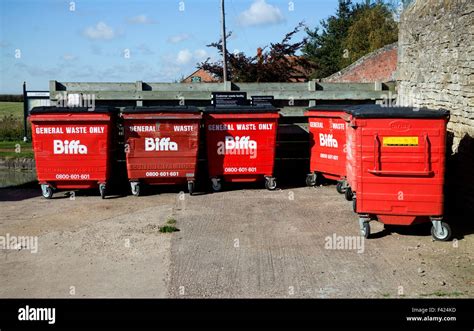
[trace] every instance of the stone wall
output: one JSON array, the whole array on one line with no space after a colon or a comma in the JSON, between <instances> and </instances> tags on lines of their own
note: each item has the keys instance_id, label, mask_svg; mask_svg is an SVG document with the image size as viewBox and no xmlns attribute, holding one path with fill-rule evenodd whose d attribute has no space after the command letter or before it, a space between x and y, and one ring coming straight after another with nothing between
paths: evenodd
<instances>
[{"instance_id":1,"label":"stone wall","mask_svg":"<svg viewBox=\"0 0 474 331\"><path fill-rule=\"evenodd\" d=\"M17 170L35 170L35 160L32 158L5 158L1 157L0 160L0 169Z\"/></svg>"},{"instance_id":2,"label":"stone wall","mask_svg":"<svg viewBox=\"0 0 474 331\"><path fill-rule=\"evenodd\" d=\"M343 83L358 82L366 83L375 82L383 82L394 81L397 68L397 43L393 43L368 54L364 56L352 64L338 72L328 77L323 79L323 82L339 82Z\"/></svg>"},{"instance_id":3,"label":"stone wall","mask_svg":"<svg viewBox=\"0 0 474 331\"><path fill-rule=\"evenodd\" d=\"M448 126L449 134L447 164L447 183L446 198L447 208L456 213L474 209L474 69L474 0L415 0L407 7L401 16L399 37L397 83L399 104L433 108L446 108L452 112Z\"/></svg>"}]
</instances>

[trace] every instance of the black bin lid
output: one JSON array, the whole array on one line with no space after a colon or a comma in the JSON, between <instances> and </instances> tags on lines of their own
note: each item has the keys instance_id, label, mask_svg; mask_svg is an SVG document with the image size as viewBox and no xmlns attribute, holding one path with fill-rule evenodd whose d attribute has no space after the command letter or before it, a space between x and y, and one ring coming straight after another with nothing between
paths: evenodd
<instances>
[{"instance_id":1,"label":"black bin lid","mask_svg":"<svg viewBox=\"0 0 474 331\"><path fill-rule=\"evenodd\" d=\"M104 106L88 107L67 107L45 106L41 106L39 107L34 107L30 112L30 114L45 114L66 113L70 113L74 114L79 113L108 113L115 112L117 109L113 107Z\"/></svg>"},{"instance_id":2,"label":"black bin lid","mask_svg":"<svg viewBox=\"0 0 474 331\"><path fill-rule=\"evenodd\" d=\"M204 113L217 113L221 114L232 113L276 113L280 110L270 105L257 105L253 106L245 105L240 106L231 106L219 107L209 106L204 109Z\"/></svg>"},{"instance_id":3,"label":"black bin lid","mask_svg":"<svg viewBox=\"0 0 474 331\"><path fill-rule=\"evenodd\" d=\"M122 113L135 113L133 114L142 113L161 113L165 112L182 113L198 113L200 112L198 108L194 106L137 106L133 107L127 107L122 110Z\"/></svg>"},{"instance_id":4,"label":"black bin lid","mask_svg":"<svg viewBox=\"0 0 474 331\"><path fill-rule=\"evenodd\" d=\"M361 105L348 107L344 109L345 112L357 118L444 118L449 117L449 111L444 109L440 109L436 110L426 108L406 107L383 107L380 105L371 104L369 105Z\"/></svg>"},{"instance_id":5,"label":"black bin lid","mask_svg":"<svg viewBox=\"0 0 474 331\"><path fill-rule=\"evenodd\" d=\"M352 106L353 105L346 105L348 104L342 105L337 105L332 104L328 105L317 105L309 107L308 107L304 110L309 111L329 111L327 112L336 111L342 111Z\"/></svg>"}]
</instances>

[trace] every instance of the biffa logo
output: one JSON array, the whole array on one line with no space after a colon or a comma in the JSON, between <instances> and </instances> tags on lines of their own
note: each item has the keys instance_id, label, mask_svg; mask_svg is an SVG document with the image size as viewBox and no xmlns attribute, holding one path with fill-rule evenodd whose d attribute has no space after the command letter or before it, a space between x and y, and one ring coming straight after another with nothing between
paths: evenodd
<instances>
[{"instance_id":1,"label":"biffa logo","mask_svg":"<svg viewBox=\"0 0 474 331\"><path fill-rule=\"evenodd\" d=\"M70 140L72 141L64 140L66 141L58 140L54 140L53 143L54 147L53 152L55 154L87 154L88 152L87 146L83 145L81 145L79 140Z\"/></svg>"},{"instance_id":2,"label":"biffa logo","mask_svg":"<svg viewBox=\"0 0 474 331\"><path fill-rule=\"evenodd\" d=\"M162 137L161 139L159 138L145 138L145 151L178 151L178 144L175 142L171 141L171 139L167 137Z\"/></svg>"},{"instance_id":3,"label":"biffa logo","mask_svg":"<svg viewBox=\"0 0 474 331\"><path fill-rule=\"evenodd\" d=\"M218 149L217 150L217 155L249 155L251 159L255 159L257 156L257 143L255 140L251 140L249 136L244 136L240 137L238 136L234 137L230 136L226 136L224 141L219 141L217 144Z\"/></svg>"},{"instance_id":4,"label":"biffa logo","mask_svg":"<svg viewBox=\"0 0 474 331\"><path fill-rule=\"evenodd\" d=\"M338 147L338 143L336 139L335 138L334 139L332 134L325 134L321 133L319 134L320 142L320 146L325 147L329 147L336 148Z\"/></svg>"}]
</instances>

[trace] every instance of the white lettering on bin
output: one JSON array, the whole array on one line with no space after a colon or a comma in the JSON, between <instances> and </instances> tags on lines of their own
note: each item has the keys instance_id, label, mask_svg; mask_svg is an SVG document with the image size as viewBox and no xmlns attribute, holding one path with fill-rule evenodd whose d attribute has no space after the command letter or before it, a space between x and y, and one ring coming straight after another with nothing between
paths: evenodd
<instances>
[{"instance_id":1,"label":"white lettering on bin","mask_svg":"<svg viewBox=\"0 0 474 331\"><path fill-rule=\"evenodd\" d=\"M219 141L217 144L217 155L250 155L251 160L257 158L257 143L255 140L251 140L249 136L241 136L243 137L236 136L234 137L230 136L226 136L224 141Z\"/></svg>"},{"instance_id":2,"label":"white lettering on bin","mask_svg":"<svg viewBox=\"0 0 474 331\"><path fill-rule=\"evenodd\" d=\"M336 139L335 138L334 139L332 134L325 134L321 133L319 134L320 142L320 146L325 147L337 148L338 147L338 143Z\"/></svg>"},{"instance_id":3,"label":"white lettering on bin","mask_svg":"<svg viewBox=\"0 0 474 331\"><path fill-rule=\"evenodd\" d=\"M53 143L54 148L53 151L54 154L87 154L88 152L87 146L83 145L81 145L79 140L70 140L72 141L64 140L66 141L58 140L54 140Z\"/></svg>"},{"instance_id":4,"label":"white lettering on bin","mask_svg":"<svg viewBox=\"0 0 474 331\"><path fill-rule=\"evenodd\" d=\"M178 145L177 143L172 141L169 137L164 137L160 138L145 138L145 151L178 151Z\"/></svg>"}]
</instances>

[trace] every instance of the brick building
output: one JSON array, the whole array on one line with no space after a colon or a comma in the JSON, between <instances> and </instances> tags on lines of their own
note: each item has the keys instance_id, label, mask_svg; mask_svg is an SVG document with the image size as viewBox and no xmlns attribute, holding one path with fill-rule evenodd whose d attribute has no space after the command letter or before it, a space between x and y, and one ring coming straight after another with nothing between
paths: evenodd
<instances>
[{"instance_id":1,"label":"brick building","mask_svg":"<svg viewBox=\"0 0 474 331\"><path fill-rule=\"evenodd\" d=\"M372 52L366 55L342 70L321 80L324 82L338 82L345 83L356 82L363 83L396 81L397 61L397 54L398 48L397 43L393 43Z\"/></svg>"},{"instance_id":2,"label":"brick building","mask_svg":"<svg viewBox=\"0 0 474 331\"><path fill-rule=\"evenodd\" d=\"M199 69L194 72L182 80L181 83L212 83L219 82L219 80L210 73L202 69Z\"/></svg>"}]
</instances>

